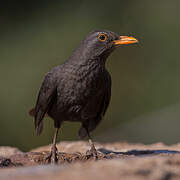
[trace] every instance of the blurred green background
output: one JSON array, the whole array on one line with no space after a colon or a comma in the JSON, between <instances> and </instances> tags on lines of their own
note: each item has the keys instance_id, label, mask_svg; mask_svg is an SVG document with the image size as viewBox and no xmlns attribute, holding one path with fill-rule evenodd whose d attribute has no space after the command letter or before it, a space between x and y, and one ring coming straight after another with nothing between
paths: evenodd
<instances>
[{"instance_id":1,"label":"blurred green background","mask_svg":"<svg viewBox=\"0 0 180 180\"><path fill-rule=\"evenodd\" d=\"M12 0L8 0L1 3L0 10L0 77L1 81L0 96L0 145L16 146L25 151L38 146L51 143L53 132L53 121L49 119L45 119L45 129L40 137L35 136L33 118L28 116L28 110L34 106L36 99L44 74L53 67L62 63L70 56L73 51L88 32L97 29L106 29L114 31L122 35L132 35L138 39L140 43L136 45L124 46L116 50L109 58L107 62L107 67L112 77L112 98L111 103L105 118L97 129L93 133L93 138L97 141L124 141L150 143L161 141L168 144L176 143L180 141L180 61L179 39L180 23L179 19L180 15L180 1L176 0L172 1L166 0L153 1L131 0L117 0L111 1L107 0L97 1L78 0L74 1L63 0L59 1L37 0L28 1ZM72 123L64 123L59 134L58 140L78 140L77 132L80 124Z\"/></svg>"}]
</instances>

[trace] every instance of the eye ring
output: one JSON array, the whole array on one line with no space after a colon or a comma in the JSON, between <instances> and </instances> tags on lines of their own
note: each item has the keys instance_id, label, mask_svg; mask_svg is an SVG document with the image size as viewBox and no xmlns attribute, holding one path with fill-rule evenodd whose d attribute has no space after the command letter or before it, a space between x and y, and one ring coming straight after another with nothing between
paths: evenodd
<instances>
[{"instance_id":1,"label":"eye ring","mask_svg":"<svg viewBox=\"0 0 180 180\"><path fill-rule=\"evenodd\" d=\"M98 40L102 42L106 41L107 39L107 35L103 33L102 33L98 35Z\"/></svg>"}]
</instances>

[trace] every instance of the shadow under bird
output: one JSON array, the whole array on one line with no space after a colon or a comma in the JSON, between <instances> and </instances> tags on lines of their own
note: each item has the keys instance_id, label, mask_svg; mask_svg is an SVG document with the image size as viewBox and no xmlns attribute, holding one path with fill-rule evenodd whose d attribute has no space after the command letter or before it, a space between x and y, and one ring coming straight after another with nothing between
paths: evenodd
<instances>
[{"instance_id":1,"label":"shadow under bird","mask_svg":"<svg viewBox=\"0 0 180 180\"><path fill-rule=\"evenodd\" d=\"M34 116L35 122L35 128L38 135L41 134L43 127L43 118L48 115L50 117L54 120L55 133L54 136L51 151L47 158L48 162L57 162L58 160L57 155L58 151L56 147L56 142L58 131L63 121L81 122L82 124L79 133L80 138L88 137L91 148L89 152L97 160L97 152L90 135L90 132L94 130L104 117L110 101L111 95L111 77L106 69L105 65L107 57L120 45L136 43L138 42L135 38L126 36L120 36L113 32L105 30L95 30L97 31L90 32L80 44L69 59L65 63L54 68L45 75L39 93L36 104L34 109L30 110L30 115Z\"/></svg>"}]
</instances>

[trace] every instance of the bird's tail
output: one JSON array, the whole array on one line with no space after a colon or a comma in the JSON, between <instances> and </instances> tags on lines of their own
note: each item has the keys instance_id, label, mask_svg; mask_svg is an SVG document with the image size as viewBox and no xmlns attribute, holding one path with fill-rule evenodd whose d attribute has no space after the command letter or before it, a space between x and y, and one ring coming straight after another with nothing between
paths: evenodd
<instances>
[{"instance_id":1,"label":"bird's tail","mask_svg":"<svg viewBox=\"0 0 180 180\"><path fill-rule=\"evenodd\" d=\"M30 116L34 117L35 115L35 108L31 108L33 109L30 109L28 113L29 113Z\"/></svg>"},{"instance_id":2,"label":"bird's tail","mask_svg":"<svg viewBox=\"0 0 180 180\"><path fill-rule=\"evenodd\" d=\"M43 129L43 123L42 120L36 128L36 134L39 136L41 133Z\"/></svg>"},{"instance_id":3,"label":"bird's tail","mask_svg":"<svg viewBox=\"0 0 180 180\"><path fill-rule=\"evenodd\" d=\"M83 124L79 130L78 134L80 138L81 139L85 138L88 134L87 135L87 131L88 130L89 133L94 130L102 119L101 115L100 117L96 119L91 119L93 120L89 121L88 126L87 124L87 130L86 131L86 129Z\"/></svg>"},{"instance_id":4,"label":"bird's tail","mask_svg":"<svg viewBox=\"0 0 180 180\"><path fill-rule=\"evenodd\" d=\"M79 130L78 134L80 139L82 139L86 137L87 136L87 132L85 128L83 127L82 126Z\"/></svg>"},{"instance_id":5,"label":"bird's tail","mask_svg":"<svg viewBox=\"0 0 180 180\"><path fill-rule=\"evenodd\" d=\"M43 129L43 122L40 122L36 127L36 132L38 136L40 135ZM33 108L29 110L29 115L33 117L35 117L35 108ZM45 117L49 117L47 113L46 112Z\"/></svg>"},{"instance_id":6,"label":"bird's tail","mask_svg":"<svg viewBox=\"0 0 180 180\"><path fill-rule=\"evenodd\" d=\"M30 116L34 117L35 115L35 108L31 108L33 109L30 109L28 113L29 113ZM44 117L48 117L50 116L46 113Z\"/></svg>"}]
</instances>

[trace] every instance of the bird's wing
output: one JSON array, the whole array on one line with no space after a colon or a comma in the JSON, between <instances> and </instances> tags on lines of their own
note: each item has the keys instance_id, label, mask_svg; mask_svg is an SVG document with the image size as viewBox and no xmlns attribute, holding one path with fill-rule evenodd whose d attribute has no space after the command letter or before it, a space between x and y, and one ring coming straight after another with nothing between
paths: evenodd
<instances>
[{"instance_id":1,"label":"bird's wing","mask_svg":"<svg viewBox=\"0 0 180 180\"><path fill-rule=\"evenodd\" d=\"M92 130L96 128L96 127L100 122L103 118L106 112L110 102L111 94L111 78L110 74L106 71L106 85L104 95L103 99L102 97L101 105L97 114L96 120L95 123L95 127L92 127ZM90 129L89 130L91 131L91 128L89 127Z\"/></svg>"},{"instance_id":2,"label":"bird's wing","mask_svg":"<svg viewBox=\"0 0 180 180\"><path fill-rule=\"evenodd\" d=\"M51 75L53 74L49 72L49 73L45 74L47 75L45 76L39 92L36 104L35 109L34 115L35 121L34 120L36 131L39 136L42 130L43 125L42 121L45 115L48 111L52 105L57 95L57 88L55 78Z\"/></svg>"},{"instance_id":3,"label":"bird's wing","mask_svg":"<svg viewBox=\"0 0 180 180\"><path fill-rule=\"evenodd\" d=\"M86 111L84 115L83 113L83 116L89 119L88 125L87 129L88 127L89 132L94 130L103 118L106 112L110 102L111 94L111 77L107 71L106 72L106 85L104 93L102 94L102 98L100 102L100 104L98 110L98 112L97 110L95 115L92 111L91 111L87 113ZM80 129L79 132L79 134L80 138L84 138L87 134L86 130L83 125ZM95 103L99 103L97 102L95 101Z\"/></svg>"},{"instance_id":4,"label":"bird's wing","mask_svg":"<svg viewBox=\"0 0 180 180\"><path fill-rule=\"evenodd\" d=\"M111 78L110 74L106 71L107 75L107 80L106 91L104 99L104 107L102 104L102 110L101 108L102 116L104 116L106 112L110 102L111 96L111 86L112 82L111 84Z\"/></svg>"}]
</instances>

